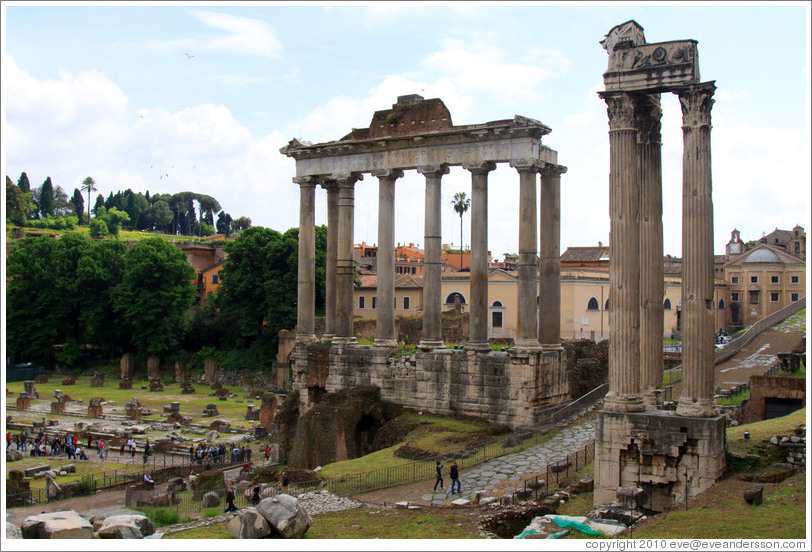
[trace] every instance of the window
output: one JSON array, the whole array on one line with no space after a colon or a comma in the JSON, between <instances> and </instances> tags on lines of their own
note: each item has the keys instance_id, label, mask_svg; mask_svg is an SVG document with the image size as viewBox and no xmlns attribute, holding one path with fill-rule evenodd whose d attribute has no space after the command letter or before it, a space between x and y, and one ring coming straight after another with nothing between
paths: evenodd
<instances>
[{"instance_id":1,"label":"window","mask_svg":"<svg viewBox=\"0 0 812 552\"><path fill-rule=\"evenodd\" d=\"M372 309L376 309L377 298L378 297L374 296L372 298Z\"/></svg>"},{"instance_id":2,"label":"window","mask_svg":"<svg viewBox=\"0 0 812 552\"><path fill-rule=\"evenodd\" d=\"M414 265L411 269L411 273L412 275L416 275L416 268Z\"/></svg>"},{"instance_id":3,"label":"window","mask_svg":"<svg viewBox=\"0 0 812 552\"><path fill-rule=\"evenodd\" d=\"M778 292L771 292L770 295L770 301L773 302L778 302L779 300L780 293Z\"/></svg>"},{"instance_id":4,"label":"window","mask_svg":"<svg viewBox=\"0 0 812 552\"><path fill-rule=\"evenodd\" d=\"M758 283L758 276L751 276L750 278L750 282L753 283Z\"/></svg>"},{"instance_id":5,"label":"window","mask_svg":"<svg viewBox=\"0 0 812 552\"><path fill-rule=\"evenodd\" d=\"M738 302L739 300L739 294L738 292L735 292L731 293L731 301L734 302Z\"/></svg>"},{"instance_id":6,"label":"window","mask_svg":"<svg viewBox=\"0 0 812 552\"><path fill-rule=\"evenodd\" d=\"M211 283L214 284L219 284L219 274L213 274L211 278Z\"/></svg>"},{"instance_id":7,"label":"window","mask_svg":"<svg viewBox=\"0 0 812 552\"><path fill-rule=\"evenodd\" d=\"M670 310L672 309L672 305L670 299L666 298L663 305L664 310Z\"/></svg>"},{"instance_id":8,"label":"window","mask_svg":"<svg viewBox=\"0 0 812 552\"><path fill-rule=\"evenodd\" d=\"M791 301L795 302L799 300L799 293L791 293Z\"/></svg>"},{"instance_id":9,"label":"window","mask_svg":"<svg viewBox=\"0 0 812 552\"><path fill-rule=\"evenodd\" d=\"M587 306L587 310L599 310L599 304L596 298L592 297L594 298L590 298L590 299Z\"/></svg>"},{"instance_id":10,"label":"window","mask_svg":"<svg viewBox=\"0 0 812 552\"><path fill-rule=\"evenodd\" d=\"M737 276L733 276L731 277L731 281L734 285L735 284L739 283L739 277Z\"/></svg>"},{"instance_id":11,"label":"window","mask_svg":"<svg viewBox=\"0 0 812 552\"><path fill-rule=\"evenodd\" d=\"M410 308L410 297L408 296L404 296L403 299L403 309L405 310L409 310Z\"/></svg>"},{"instance_id":12,"label":"window","mask_svg":"<svg viewBox=\"0 0 812 552\"><path fill-rule=\"evenodd\" d=\"M791 283L795 284L799 283L799 277L797 276L791 276Z\"/></svg>"},{"instance_id":13,"label":"window","mask_svg":"<svg viewBox=\"0 0 812 552\"><path fill-rule=\"evenodd\" d=\"M750 299L750 303L753 304L758 304L759 302L759 290L749 291Z\"/></svg>"},{"instance_id":14,"label":"window","mask_svg":"<svg viewBox=\"0 0 812 552\"><path fill-rule=\"evenodd\" d=\"M725 308L725 303L723 299L720 299L718 307L719 310L724 310Z\"/></svg>"},{"instance_id":15,"label":"window","mask_svg":"<svg viewBox=\"0 0 812 552\"><path fill-rule=\"evenodd\" d=\"M800 254L800 246L801 246L800 242L795 242L794 247L795 252L796 254Z\"/></svg>"},{"instance_id":16,"label":"window","mask_svg":"<svg viewBox=\"0 0 812 552\"><path fill-rule=\"evenodd\" d=\"M402 274L403 268L402 266L397 266L396 269L396 274Z\"/></svg>"},{"instance_id":17,"label":"window","mask_svg":"<svg viewBox=\"0 0 812 552\"><path fill-rule=\"evenodd\" d=\"M458 297L461 305L467 304L465 298L461 293L457 292L453 292L447 296L445 303L450 305L454 305Z\"/></svg>"},{"instance_id":18,"label":"window","mask_svg":"<svg viewBox=\"0 0 812 552\"><path fill-rule=\"evenodd\" d=\"M771 276L771 283L774 284L778 284L779 282L779 276L775 275Z\"/></svg>"},{"instance_id":19,"label":"window","mask_svg":"<svg viewBox=\"0 0 812 552\"><path fill-rule=\"evenodd\" d=\"M501 328L503 323L503 313L500 311L492 311L492 328Z\"/></svg>"},{"instance_id":20,"label":"window","mask_svg":"<svg viewBox=\"0 0 812 552\"><path fill-rule=\"evenodd\" d=\"M604 306L604 310L609 310L610 306L609 305L609 299L607 299Z\"/></svg>"},{"instance_id":21,"label":"window","mask_svg":"<svg viewBox=\"0 0 812 552\"><path fill-rule=\"evenodd\" d=\"M365 296L359 296L359 300L358 307L360 309L364 309L365 307Z\"/></svg>"}]
</instances>

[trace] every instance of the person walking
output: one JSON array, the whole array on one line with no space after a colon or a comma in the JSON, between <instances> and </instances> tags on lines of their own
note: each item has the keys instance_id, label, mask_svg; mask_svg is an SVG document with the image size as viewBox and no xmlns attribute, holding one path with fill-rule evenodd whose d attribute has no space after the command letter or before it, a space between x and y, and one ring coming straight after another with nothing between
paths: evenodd
<instances>
[{"instance_id":1,"label":"person walking","mask_svg":"<svg viewBox=\"0 0 812 552\"><path fill-rule=\"evenodd\" d=\"M257 485L253 488L251 498L251 504L254 508L255 507L259 504L260 500L260 487L261 486Z\"/></svg>"},{"instance_id":2,"label":"person walking","mask_svg":"<svg viewBox=\"0 0 812 552\"><path fill-rule=\"evenodd\" d=\"M281 475L282 479L280 485L282 493L287 493L289 487L290 481L285 471L283 471Z\"/></svg>"},{"instance_id":3,"label":"person walking","mask_svg":"<svg viewBox=\"0 0 812 552\"><path fill-rule=\"evenodd\" d=\"M455 485L457 489L456 494L461 494L461 483L459 479L459 470L458 465L456 461L454 461L450 469L449 475L450 475L452 482L451 490L451 494L455 494Z\"/></svg>"},{"instance_id":4,"label":"person walking","mask_svg":"<svg viewBox=\"0 0 812 552\"><path fill-rule=\"evenodd\" d=\"M443 467L442 463L438 460L436 464L436 481L434 487L434 491L437 491L437 486L439 483L441 491L443 488L443 480L442 471Z\"/></svg>"},{"instance_id":5,"label":"person walking","mask_svg":"<svg viewBox=\"0 0 812 552\"><path fill-rule=\"evenodd\" d=\"M234 501L236 497L236 489L233 484L228 490L226 497L227 503L227 507L225 513L237 511L239 509L235 506Z\"/></svg>"}]
</instances>

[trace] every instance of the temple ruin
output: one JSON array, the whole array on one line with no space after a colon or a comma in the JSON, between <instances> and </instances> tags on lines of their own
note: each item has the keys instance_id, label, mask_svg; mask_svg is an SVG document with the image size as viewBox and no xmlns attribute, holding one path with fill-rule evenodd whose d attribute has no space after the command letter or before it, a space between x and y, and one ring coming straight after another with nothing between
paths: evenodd
<instances>
[{"instance_id":1,"label":"temple ruin","mask_svg":"<svg viewBox=\"0 0 812 552\"><path fill-rule=\"evenodd\" d=\"M606 102L609 121L610 159L610 233L611 237L609 390L603 410L599 413L596 440L595 505L609 504L630 488L643 493L642 507L660 512L710 487L724 472L726 457L724 417L714 412L713 391L714 372L713 221L710 136L714 81L700 82L697 43L694 39L647 44L641 26L633 20L614 27L601 43L609 55L608 70L604 73L605 91L598 93ZM676 412L659 409L663 375L662 343L663 251L660 93L678 94L683 116L682 300L683 318L682 359L682 387Z\"/></svg>"},{"instance_id":2,"label":"temple ruin","mask_svg":"<svg viewBox=\"0 0 812 552\"><path fill-rule=\"evenodd\" d=\"M376 111L368 128L356 129L338 141L314 144L293 140L280 152L296 160L296 182L300 189L300 207L296 344L291 356L293 389L299 391L301 413L313 406L321 393L371 386L379 388L383 400L441 414L463 414L479 416L515 427L533 424L570 397L564 352L560 342L560 244L560 177L567 169L557 163L557 153L541 142L550 129L539 121L521 116L482 124L455 126L443 101L411 95L399 97L391 109ZM488 308L487 288L488 174L499 163L507 163L519 173L519 268L519 320L515 349L491 352L487 332ZM425 176L425 240L422 338L413 359L393 356L397 346L394 319L394 183L409 169ZM465 350L443 349L441 318L441 181L451 166L460 166L471 172L471 275L470 334ZM354 186L366 173L379 179L377 322L374 346L359 346L352 334ZM315 343L315 195L317 185L327 192L326 310L325 335L320 338L330 343L328 352ZM542 242L539 252L536 235L539 228ZM536 175L541 174L539 195Z\"/></svg>"}]
</instances>

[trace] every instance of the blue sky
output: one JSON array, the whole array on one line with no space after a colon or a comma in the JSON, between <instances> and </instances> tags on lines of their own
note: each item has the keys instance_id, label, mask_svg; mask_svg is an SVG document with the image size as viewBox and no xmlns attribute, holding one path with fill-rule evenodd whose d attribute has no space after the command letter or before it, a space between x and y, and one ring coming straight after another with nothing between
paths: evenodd
<instances>
[{"instance_id":1,"label":"blue sky","mask_svg":"<svg viewBox=\"0 0 812 552\"><path fill-rule=\"evenodd\" d=\"M522 115L538 119L553 129L543 142L559 152L559 161L570 169L562 178L561 248L609 243L608 190L608 127L605 104L598 97L608 56L598 43L613 26L633 18L644 27L648 42L698 39L701 78L716 81L712 142L716 253L721 253L734 227L747 239L797 224L810 228L809 4L588 4L360 3L355 5L194 3L113 5L27 4L3 2L3 170L15 183L23 170L36 187L49 176L70 195L91 174L105 196L115 189L167 194L189 189L215 196L231 216L249 216L255 224L282 230L298 225L298 191L292 180L295 163L278 152L292 137L317 142L339 139L353 128L367 127L374 111L389 108L399 95L415 93L444 100L455 124L472 124ZM664 95L663 142L665 252L681 256L681 117L676 96ZM518 249L518 173L502 165L490 175L489 246L495 258ZM423 178L412 171L397 182L395 241L423 243ZM355 241L377 242L377 180L368 175L356 187ZM470 176L458 167L443 180L443 243L460 244L459 218L449 204L455 191L470 191ZM317 223L326 223L326 193L317 192ZM468 214L462 238L467 246L470 234Z\"/></svg>"}]
</instances>

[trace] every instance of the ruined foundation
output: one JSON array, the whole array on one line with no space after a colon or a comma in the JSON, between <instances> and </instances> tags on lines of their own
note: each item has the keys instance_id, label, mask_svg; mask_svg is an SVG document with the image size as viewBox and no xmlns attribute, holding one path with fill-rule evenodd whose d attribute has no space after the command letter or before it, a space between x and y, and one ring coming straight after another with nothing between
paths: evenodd
<instances>
[{"instance_id":1,"label":"ruined foundation","mask_svg":"<svg viewBox=\"0 0 812 552\"><path fill-rule=\"evenodd\" d=\"M300 411L304 412L314 405L322 392L335 392L356 387L373 386L379 388L383 400L407 407L443 415L469 415L508 425L513 428L537 424L556 409L570 400L565 354L562 349L533 352L511 350L507 352L437 349L429 351L418 351L411 357L390 358L388 348L353 345L337 345L330 347L326 359L324 346L298 344L291 356L293 367L293 388L300 391Z\"/></svg>"},{"instance_id":2,"label":"ruined foundation","mask_svg":"<svg viewBox=\"0 0 812 552\"><path fill-rule=\"evenodd\" d=\"M651 410L635 413L599 411L595 450L595 504L608 504L616 500L619 487L639 487L645 491L645 500L642 507L655 512L661 512L677 504L684 504L686 500L709 488L722 476L726 466L725 417L696 418L680 416L671 411Z\"/></svg>"}]
</instances>

